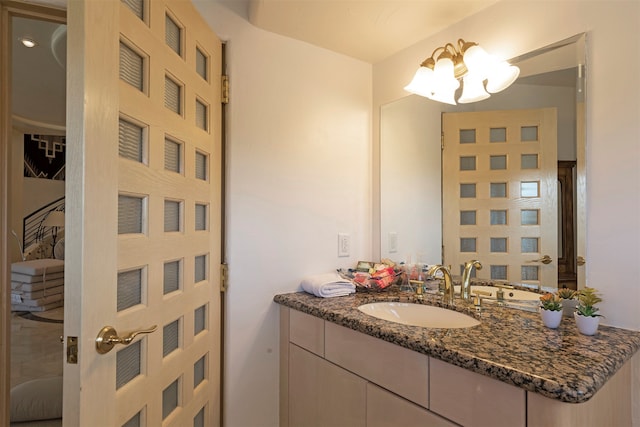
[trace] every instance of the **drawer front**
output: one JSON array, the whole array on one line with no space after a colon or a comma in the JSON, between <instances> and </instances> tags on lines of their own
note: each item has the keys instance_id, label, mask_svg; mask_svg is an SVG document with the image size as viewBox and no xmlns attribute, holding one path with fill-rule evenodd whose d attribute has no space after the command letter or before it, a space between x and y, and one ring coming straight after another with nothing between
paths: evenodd
<instances>
[{"instance_id":1,"label":"drawer front","mask_svg":"<svg viewBox=\"0 0 640 427\"><path fill-rule=\"evenodd\" d=\"M406 400L371 383L367 383L367 427L396 427L401 426L405 427L414 426L445 427L455 427L455 424L435 414L424 408Z\"/></svg>"},{"instance_id":2,"label":"drawer front","mask_svg":"<svg viewBox=\"0 0 640 427\"><path fill-rule=\"evenodd\" d=\"M526 391L522 389L433 358L430 358L430 389L431 393L430 410L467 427L479 426L506 427L526 426Z\"/></svg>"},{"instance_id":3,"label":"drawer front","mask_svg":"<svg viewBox=\"0 0 640 427\"><path fill-rule=\"evenodd\" d=\"M331 426L365 427L366 419L366 381L359 377L297 346L290 344L290 375L289 421L291 426L323 427Z\"/></svg>"},{"instance_id":4,"label":"drawer front","mask_svg":"<svg viewBox=\"0 0 640 427\"><path fill-rule=\"evenodd\" d=\"M326 321L325 326L325 358L330 361L375 383L423 407L428 408L429 395L428 384L429 377L427 356Z\"/></svg>"},{"instance_id":5,"label":"drawer front","mask_svg":"<svg viewBox=\"0 0 640 427\"><path fill-rule=\"evenodd\" d=\"M324 329L324 320L296 310L290 310L289 325L289 341L319 356L324 357L325 334Z\"/></svg>"}]
</instances>

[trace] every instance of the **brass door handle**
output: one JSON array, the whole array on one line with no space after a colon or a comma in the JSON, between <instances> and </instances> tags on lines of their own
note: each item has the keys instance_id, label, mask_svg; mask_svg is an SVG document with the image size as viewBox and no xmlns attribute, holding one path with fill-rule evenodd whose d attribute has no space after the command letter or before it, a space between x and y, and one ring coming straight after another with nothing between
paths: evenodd
<instances>
[{"instance_id":1,"label":"brass door handle","mask_svg":"<svg viewBox=\"0 0 640 427\"><path fill-rule=\"evenodd\" d=\"M545 255L541 258L536 260L528 261L530 263L535 263L540 262L546 265L546 264L550 264L553 260L552 259L549 255Z\"/></svg>"},{"instance_id":2,"label":"brass door handle","mask_svg":"<svg viewBox=\"0 0 640 427\"><path fill-rule=\"evenodd\" d=\"M576 260L577 265L579 266L583 266L586 262L585 258L581 256L578 256Z\"/></svg>"},{"instance_id":3,"label":"brass door handle","mask_svg":"<svg viewBox=\"0 0 640 427\"><path fill-rule=\"evenodd\" d=\"M106 354L117 344L129 345L138 334L148 334L153 332L157 329L157 325L150 327L151 328L134 331L123 337L119 337L117 331L111 326L107 326L103 327L96 338L96 351L100 354Z\"/></svg>"}]
</instances>

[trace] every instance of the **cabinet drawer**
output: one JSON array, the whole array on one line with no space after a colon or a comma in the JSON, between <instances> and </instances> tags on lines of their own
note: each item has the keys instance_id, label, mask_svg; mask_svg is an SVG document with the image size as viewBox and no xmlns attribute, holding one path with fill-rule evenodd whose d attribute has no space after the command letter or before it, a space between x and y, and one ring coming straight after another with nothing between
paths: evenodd
<instances>
[{"instance_id":1,"label":"cabinet drawer","mask_svg":"<svg viewBox=\"0 0 640 427\"><path fill-rule=\"evenodd\" d=\"M326 321L325 326L325 358L360 376L428 409L428 360L427 356Z\"/></svg>"},{"instance_id":2,"label":"cabinet drawer","mask_svg":"<svg viewBox=\"0 0 640 427\"><path fill-rule=\"evenodd\" d=\"M365 427L366 399L366 381L359 377L297 346L290 344L289 421L291 426L321 427L334 426Z\"/></svg>"},{"instance_id":3,"label":"cabinet drawer","mask_svg":"<svg viewBox=\"0 0 640 427\"><path fill-rule=\"evenodd\" d=\"M480 426L503 427L526 426L526 391L519 388L436 359L430 358L430 387L431 393L430 410L467 427Z\"/></svg>"},{"instance_id":4,"label":"cabinet drawer","mask_svg":"<svg viewBox=\"0 0 640 427\"><path fill-rule=\"evenodd\" d=\"M418 426L441 427L455 427L455 424L419 406L385 390L371 383L367 383L367 427L394 427L401 426L405 427Z\"/></svg>"},{"instance_id":5,"label":"cabinet drawer","mask_svg":"<svg viewBox=\"0 0 640 427\"><path fill-rule=\"evenodd\" d=\"M319 356L324 357L324 343L325 339L324 320L296 310L290 310L289 325L289 341Z\"/></svg>"}]
</instances>

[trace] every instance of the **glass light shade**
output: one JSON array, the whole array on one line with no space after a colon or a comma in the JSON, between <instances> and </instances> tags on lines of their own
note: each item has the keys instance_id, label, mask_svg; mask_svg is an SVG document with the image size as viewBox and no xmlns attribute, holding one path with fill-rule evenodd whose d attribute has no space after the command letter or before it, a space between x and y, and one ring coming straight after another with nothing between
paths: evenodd
<instances>
[{"instance_id":1,"label":"glass light shade","mask_svg":"<svg viewBox=\"0 0 640 427\"><path fill-rule=\"evenodd\" d=\"M430 98L436 101L456 105L455 98L454 100L455 91L459 88L460 83L454 76L454 65L452 60L448 58L441 58L436 62L434 70L434 83L433 94Z\"/></svg>"},{"instance_id":2,"label":"glass light shade","mask_svg":"<svg viewBox=\"0 0 640 427\"><path fill-rule=\"evenodd\" d=\"M412 80L412 81L403 89L411 93L426 97L431 97L433 92L434 75L434 71L430 68L421 66L416 72Z\"/></svg>"},{"instance_id":3,"label":"glass light shade","mask_svg":"<svg viewBox=\"0 0 640 427\"><path fill-rule=\"evenodd\" d=\"M501 62L491 70L491 73L488 77L486 88L489 93L497 93L509 87L518 77L521 70L516 66L511 65L506 62Z\"/></svg>"},{"instance_id":4,"label":"glass light shade","mask_svg":"<svg viewBox=\"0 0 640 427\"><path fill-rule=\"evenodd\" d=\"M485 91L483 83L483 79L477 77L477 76L472 75L470 71L463 79L463 91L461 96L458 100L459 103L470 103L480 101L489 98L490 94Z\"/></svg>"},{"instance_id":5,"label":"glass light shade","mask_svg":"<svg viewBox=\"0 0 640 427\"><path fill-rule=\"evenodd\" d=\"M449 87L454 87L454 90L459 87L459 82L455 79L454 72L454 65L452 60L448 58L440 58L436 63L434 69L434 78L435 80L434 85L437 89L444 86Z\"/></svg>"},{"instance_id":6,"label":"glass light shade","mask_svg":"<svg viewBox=\"0 0 640 427\"><path fill-rule=\"evenodd\" d=\"M468 70L482 80L486 79L490 69L497 61L478 45L475 45L466 50L463 57L463 60Z\"/></svg>"}]
</instances>

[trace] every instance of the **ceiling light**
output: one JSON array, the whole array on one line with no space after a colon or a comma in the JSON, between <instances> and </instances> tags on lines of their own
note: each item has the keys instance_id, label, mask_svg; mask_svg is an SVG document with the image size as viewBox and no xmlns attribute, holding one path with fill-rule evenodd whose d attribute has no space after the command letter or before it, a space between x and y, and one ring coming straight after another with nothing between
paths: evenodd
<instances>
[{"instance_id":1,"label":"ceiling light","mask_svg":"<svg viewBox=\"0 0 640 427\"><path fill-rule=\"evenodd\" d=\"M25 37L23 37L19 39L22 44L26 47L28 48L32 48L38 45L38 43L34 40L31 38Z\"/></svg>"},{"instance_id":2,"label":"ceiling light","mask_svg":"<svg viewBox=\"0 0 640 427\"><path fill-rule=\"evenodd\" d=\"M410 92L436 101L456 105L455 94L462 82L462 93L457 101L461 103L468 103L480 101L489 98L491 93L496 93L508 88L517 78L520 71L518 67L511 65L505 61L500 61L490 55L475 42L469 42L459 39L457 43L457 47L450 43L434 50L431 56L422 62L413 79L404 89Z\"/></svg>"}]
</instances>

